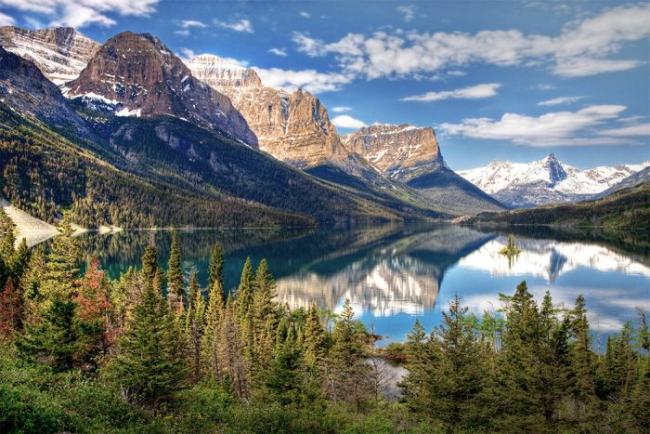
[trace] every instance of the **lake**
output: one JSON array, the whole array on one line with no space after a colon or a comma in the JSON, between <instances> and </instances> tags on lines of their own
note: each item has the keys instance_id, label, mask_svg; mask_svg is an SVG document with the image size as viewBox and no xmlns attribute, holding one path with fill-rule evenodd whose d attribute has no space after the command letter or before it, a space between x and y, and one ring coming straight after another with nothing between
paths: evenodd
<instances>
[{"instance_id":1,"label":"lake","mask_svg":"<svg viewBox=\"0 0 650 434\"><path fill-rule=\"evenodd\" d=\"M276 279L278 300L292 307L307 307L313 302L323 309L338 312L347 297L351 300L358 318L377 334L384 336L382 344L403 340L418 317L428 331L441 322L441 310L446 309L451 298L458 294L469 309L476 313L499 308L499 293L512 294L517 284L524 279L539 302L548 289L556 302L570 308L579 294L586 296L590 323L600 345L607 334L618 331L626 321L637 319L637 309L650 310L650 256L647 249L630 243L626 246L587 237L560 236L546 231L517 229L516 243L522 252L510 259L498 252L507 244L508 234L455 225L403 227L390 225L350 230L323 231L273 230L199 230L179 232L185 271L196 269L203 284L207 281L207 268L211 246L220 242L225 252L224 275L226 290L236 287L245 257L250 256L255 264L265 257ZM109 275L114 278L132 266L138 266L144 249L150 242L157 245L161 261L167 261L171 233L167 231L127 231L114 234L84 234L78 238L86 257L98 257Z\"/></svg>"}]
</instances>

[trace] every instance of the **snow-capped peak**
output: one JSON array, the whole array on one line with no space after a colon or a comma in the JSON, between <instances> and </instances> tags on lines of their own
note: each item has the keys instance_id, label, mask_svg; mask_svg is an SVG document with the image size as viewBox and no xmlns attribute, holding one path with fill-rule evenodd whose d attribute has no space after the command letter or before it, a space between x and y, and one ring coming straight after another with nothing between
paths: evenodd
<instances>
[{"instance_id":1,"label":"snow-capped peak","mask_svg":"<svg viewBox=\"0 0 650 434\"><path fill-rule=\"evenodd\" d=\"M612 167L604 166L584 170L574 167L562 162L552 153L542 159L528 163L518 163L507 161L494 161L483 167L461 171L457 172L462 176L499 200L512 206L527 206L540 205L555 202L563 202L583 199L606 190L631 175L650 165L650 161L637 164L620 165Z\"/></svg>"}]
</instances>

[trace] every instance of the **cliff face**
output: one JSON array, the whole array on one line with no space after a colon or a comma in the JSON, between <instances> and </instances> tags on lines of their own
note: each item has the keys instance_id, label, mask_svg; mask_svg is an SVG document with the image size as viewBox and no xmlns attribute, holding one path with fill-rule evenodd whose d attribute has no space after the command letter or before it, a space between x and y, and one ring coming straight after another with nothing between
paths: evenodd
<instances>
[{"instance_id":1,"label":"cliff face","mask_svg":"<svg viewBox=\"0 0 650 434\"><path fill-rule=\"evenodd\" d=\"M162 115L171 115L189 121L206 128L219 130L251 146L256 146L257 140L246 121L233 105L228 97L216 91L193 76L190 70L159 39L147 34L139 34L125 32L117 35L107 41L97 52L76 79L66 84L68 98L83 97L89 99L99 99L109 105L115 105L116 115L148 117Z\"/></svg>"},{"instance_id":2,"label":"cliff face","mask_svg":"<svg viewBox=\"0 0 650 434\"><path fill-rule=\"evenodd\" d=\"M0 27L0 44L8 51L32 61L49 80L59 85L76 78L100 47L99 44L70 27L59 27L36 30L30 30L9 26Z\"/></svg>"},{"instance_id":3,"label":"cliff face","mask_svg":"<svg viewBox=\"0 0 650 434\"><path fill-rule=\"evenodd\" d=\"M350 150L359 154L390 178L402 181L407 181L425 172L435 170L443 166L443 160L434 130L430 127L420 128L405 124L399 125L376 124L371 126L362 128L344 138L344 143Z\"/></svg>"},{"instance_id":4,"label":"cliff face","mask_svg":"<svg viewBox=\"0 0 650 434\"><path fill-rule=\"evenodd\" d=\"M257 137L260 148L281 160L300 168L308 168L327 163L333 163L343 168L349 165L350 153L341 142L334 126L330 121L327 111L316 96L301 90L290 93L263 85L257 73L252 69L241 66L212 55L202 55L191 59L187 63L194 76L205 82L216 90L228 96L245 118Z\"/></svg>"}]
</instances>

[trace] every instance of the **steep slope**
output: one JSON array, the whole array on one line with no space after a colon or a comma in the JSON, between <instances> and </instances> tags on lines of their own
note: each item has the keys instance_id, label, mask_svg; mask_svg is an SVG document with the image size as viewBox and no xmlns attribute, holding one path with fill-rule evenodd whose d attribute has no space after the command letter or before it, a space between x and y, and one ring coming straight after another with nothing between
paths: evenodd
<instances>
[{"instance_id":1,"label":"steep slope","mask_svg":"<svg viewBox=\"0 0 650 434\"><path fill-rule=\"evenodd\" d=\"M561 162L556 158L553 153L543 159L529 163L515 163L507 161L495 161L484 167L462 171L459 174L485 191L504 203L514 207L528 207L559 202L568 202L586 199L605 190L649 165L650 161L636 165L624 165L612 167L604 166L586 170L579 169Z\"/></svg>"},{"instance_id":2,"label":"steep slope","mask_svg":"<svg viewBox=\"0 0 650 434\"><path fill-rule=\"evenodd\" d=\"M233 106L227 96L221 94L192 76L191 72L159 39L147 34L137 34L129 32L123 32L111 38L99 49L76 79L66 84L66 95L71 98L82 97L91 100L98 100L105 105L113 106L118 116L133 116L152 117L162 115L171 115L191 122L203 127L224 132L231 137L252 146L258 144L255 135L249 128L245 120Z\"/></svg>"},{"instance_id":3,"label":"steep slope","mask_svg":"<svg viewBox=\"0 0 650 434\"><path fill-rule=\"evenodd\" d=\"M66 100L55 85L45 78L32 62L0 50L0 95L4 96L0 105L0 160L3 194L15 205L49 221L59 216L66 208L83 223L95 225L107 223L130 226L162 224L223 226L278 225L307 225L317 221L328 224L402 220L403 214L361 197L329 186L262 153L213 130L204 129L172 116L161 116L146 118L112 116L111 112L95 112L87 106L82 106L85 118L78 116L71 106L75 101Z\"/></svg>"},{"instance_id":4,"label":"steep slope","mask_svg":"<svg viewBox=\"0 0 650 434\"><path fill-rule=\"evenodd\" d=\"M473 214L484 211L496 211L504 209L500 203L455 173L445 165L434 130L430 128L421 128L405 124L401 125L377 124L359 130L345 137L345 144L351 149L364 157L382 172L385 176L404 183L421 195L431 208L455 215Z\"/></svg>"},{"instance_id":5,"label":"steep slope","mask_svg":"<svg viewBox=\"0 0 650 434\"><path fill-rule=\"evenodd\" d=\"M361 155L388 177L402 181L407 181L425 173L436 170L443 166L443 160L433 128L420 128L406 124L399 125L383 124L375 124L363 128L343 138L349 149Z\"/></svg>"},{"instance_id":6,"label":"steep slope","mask_svg":"<svg viewBox=\"0 0 650 434\"><path fill-rule=\"evenodd\" d=\"M99 44L70 27L57 27L35 30L29 30L11 26L2 26L0 30L0 45L7 50L24 58L31 60L49 80L59 85L76 78L99 48Z\"/></svg>"},{"instance_id":7,"label":"steep slope","mask_svg":"<svg viewBox=\"0 0 650 434\"><path fill-rule=\"evenodd\" d=\"M187 64L193 74L216 90L228 96L246 119L250 127L256 133L260 148L277 158L299 168L309 168L330 162L339 165L346 166L350 152L343 147L335 128L331 123L326 109L315 95L299 90L291 93L264 86L256 72L252 69L242 67L212 55L202 55L189 60Z\"/></svg>"},{"instance_id":8,"label":"steep slope","mask_svg":"<svg viewBox=\"0 0 650 434\"><path fill-rule=\"evenodd\" d=\"M447 214L445 210L431 205L428 200L404 185L386 178L362 156L349 150L343 143L329 117L327 110L317 97L300 89L291 93L265 86L255 71L212 55L200 55L186 62L195 76L231 98L234 105L244 116L257 137L260 149L293 166L335 185L341 186L368 199L379 202L401 212L416 212L439 216Z\"/></svg>"},{"instance_id":9,"label":"steep slope","mask_svg":"<svg viewBox=\"0 0 650 434\"><path fill-rule=\"evenodd\" d=\"M60 129L70 129L78 133L90 133L84 121L72 110L56 85L46 79L38 68L31 62L5 50L0 46L0 100L20 112L29 114Z\"/></svg>"}]
</instances>

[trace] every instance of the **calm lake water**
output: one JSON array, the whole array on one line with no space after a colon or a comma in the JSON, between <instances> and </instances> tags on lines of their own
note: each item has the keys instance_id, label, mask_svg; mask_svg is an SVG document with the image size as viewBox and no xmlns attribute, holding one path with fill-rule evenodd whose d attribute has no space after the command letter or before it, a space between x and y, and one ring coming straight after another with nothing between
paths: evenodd
<instances>
[{"instance_id":1,"label":"calm lake water","mask_svg":"<svg viewBox=\"0 0 650 434\"><path fill-rule=\"evenodd\" d=\"M517 233L516 241L522 252L510 260L498 252L507 242L507 233L489 232L460 226L414 227L383 226L353 230L321 231L253 230L241 231L200 230L179 232L185 270L197 269L201 283L207 281L207 267L211 245L218 242L225 250L225 282L227 290L236 287L245 257L250 256L255 264L265 257L276 279L278 299L294 307L306 307L314 301L321 308L337 312L347 297L351 300L358 318L384 338L383 343L403 340L417 317L428 330L440 323L442 310L446 309L451 298L458 294L469 309L476 313L499 308L499 293L512 294L517 284L524 279L539 302L546 290L550 291L555 302L571 307L579 294L586 296L590 322L600 343L608 333L620 330L625 321L637 319L637 308L650 312L650 256L646 250L571 238L545 234ZM111 277L116 277L131 266L138 266L144 248L149 242L157 245L161 261L167 261L171 233L143 231L103 235L87 233L79 238L87 257L97 256Z\"/></svg>"}]
</instances>

